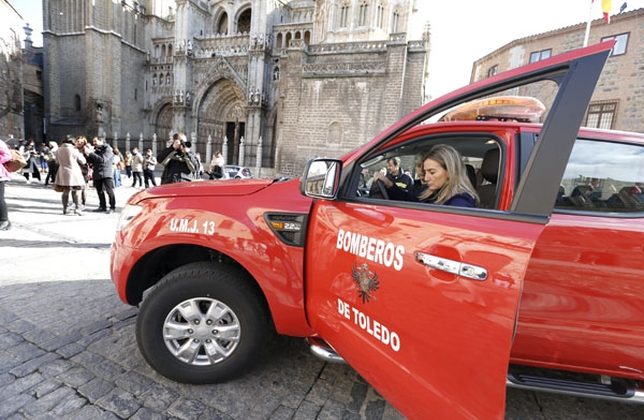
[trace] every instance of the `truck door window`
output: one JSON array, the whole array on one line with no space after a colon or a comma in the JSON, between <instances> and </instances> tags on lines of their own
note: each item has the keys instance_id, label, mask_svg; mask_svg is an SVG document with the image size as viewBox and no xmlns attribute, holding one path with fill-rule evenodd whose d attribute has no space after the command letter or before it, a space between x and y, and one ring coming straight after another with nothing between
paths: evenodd
<instances>
[{"instance_id":1,"label":"truck door window","mask_svg":"<svg viewBox=\"0 0 644 420\"><path fill-rule=\"evenodd\" d=\"M423 159L435 145L445 145L453 147L460 155L463 166L463 174L471 188L482 200L477 200L477 207L490 208L496 208L497 196L497 185L499 185L500 161L501 149L497 140L488 136L470 135L462 136L436 137L413 140L386 150L380 154L370 156L358 165L359 170L356 192L356 196L366 200L377 199L395 202L406 201L414 201L409 193L413 190L417 197L426 189L425 176L423 165ZM396 186L383 189L382 181L375 181L377 173L387 176ZM399 193L401 189L407 191L406 195Z\"/></svg>"},{"instance_id":2,"label":"truck door window","mask_svg":"<svg viewBox=\"0 0 644 420\"><path fill-rule=\"evenodd\" d=\"M640 145L586 140L577 139L557 194L555 208L563 210L572 210L595 213L616 212L623 213L644 212L644 147Z\"/></svg>"}]
</instances>

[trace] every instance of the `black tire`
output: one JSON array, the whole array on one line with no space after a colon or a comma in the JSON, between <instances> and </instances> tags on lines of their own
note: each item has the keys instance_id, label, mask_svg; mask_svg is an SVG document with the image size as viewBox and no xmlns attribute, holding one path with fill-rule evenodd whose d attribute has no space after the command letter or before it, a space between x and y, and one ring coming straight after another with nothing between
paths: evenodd
<instances>
[{"instance_id":1,"label":"black tire","mask_svg":"<svg viewBox=\"0 0 644 420\"><path fill-rule=\"evenodd\" d=\"M177 268L162 278L146 297L141 305L137 320L136 331L137 344L146 361L163 376L179 382L198 384L222 382L238 376L251 367L267 338L273 330L267 312L266 305L256 288L251 284L246 274L237 268L205 262L196 262ZM229 308L220 319L203 314L211 324L207 328L201 321L192 328L194 322L181 317L185 313L178 309L180 304L187 301L205 310L214 302L218 302L213 308ZM222 328L239 329L236 337L229 339L212 337L207 340L202 337L218 325ZM202 339L182 338L175 340L164 338L166 327L179 324L182 328L177 334L187 334L190 330ZM200 351L193 351L193 360L185 361L174 355L169 349L177 350L185 345L197 346ZM216 342L218 347L231 352L221 360L213 361L206 353L206 340L210 349ZM182 308L194 308L187 303ZM200 310L192 312L200 315ZM170 314L178 317L179 321Z\"/></svg>"}]
</instances>

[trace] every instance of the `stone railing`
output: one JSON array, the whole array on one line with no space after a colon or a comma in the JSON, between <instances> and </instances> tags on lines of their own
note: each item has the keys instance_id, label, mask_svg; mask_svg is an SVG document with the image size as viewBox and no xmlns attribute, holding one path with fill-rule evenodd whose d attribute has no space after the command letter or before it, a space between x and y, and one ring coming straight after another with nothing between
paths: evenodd
<instances>
[{"instance_id":1,"label":"stone railing","mask_svg":"<svg viewBox=\"0 0 644 420\"><path fill-rule=\"evenodd\" d=\"M369 52L379 51L384 52L387 48L387 41L371 41L367 42L353 42L345 43L323 44L310 45L308 49L310 54L327 54L346 53Z\"/></svg>"},{"instance_id":2,"label":"stone railing","mask_svg":"<svg viewBox=\"0 0 644 420\"><path fill-rule=\"evenodd\" d=\"M303 65L303 77L322 77L355 76L360 76L370 74L377 74L384 75L386 72L386 67L384 61L374 61L370 62L366 61L361 62L343 63L311 63Z\"/></svg>"},{"instance_id":3,"label":"stone railing","mask_svg":"<svg viewBox=\"0 0 644 420\"><path fill-rule=\"evenodd\" d=\"M214 55L229 56L242 55L246 55L248 52L250 41L250 35L246 33L242 34L230 35L220 35L218 34L207 37L196 39L194 47L194 56L200 58L211 57Z\"/></svg>"}]
</instances>

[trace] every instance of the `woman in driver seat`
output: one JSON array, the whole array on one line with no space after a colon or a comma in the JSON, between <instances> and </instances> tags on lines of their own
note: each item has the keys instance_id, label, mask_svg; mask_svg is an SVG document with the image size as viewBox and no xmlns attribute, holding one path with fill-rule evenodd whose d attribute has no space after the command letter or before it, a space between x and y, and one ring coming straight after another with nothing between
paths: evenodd
<instances>
[{"instance_id":1,"label":"woman in driver seat","mask_svg":"<svg viewBox=\"0 0 644 420\"><path fill-rule=\"evenodd\" d=\"M399 188L383 175L376 175L376 179L383 182L391 199L465 207L476 207L479 200L478 196L467 175L460 153L452 147L447 145L436 145L422 159L424 179L427 188L420 190L405 191Z\"/></svg>"}]
</instances>

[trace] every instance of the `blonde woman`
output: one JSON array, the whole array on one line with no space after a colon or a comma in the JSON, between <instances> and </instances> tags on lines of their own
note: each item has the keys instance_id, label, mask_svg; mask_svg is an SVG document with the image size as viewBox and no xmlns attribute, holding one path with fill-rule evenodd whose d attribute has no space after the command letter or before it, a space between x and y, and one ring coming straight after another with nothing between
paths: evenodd
<instances>
[{"instance_id":1,"label":"blonde woman","mask_svg":"<svg viewBox=\"0 0 644 420\"><path fill-rule=\"evenodd\" d=\"M423 202L427 203L463 207L476 207L479 201L478 196L467 175L466 168L458 151L449 145L436 145L422 158L423 180L427 187L419 191L413 189L409 191L402 190L384 176L377 175L377 179L383 182L391 199Z\"/></svg>"}]
</instances>

